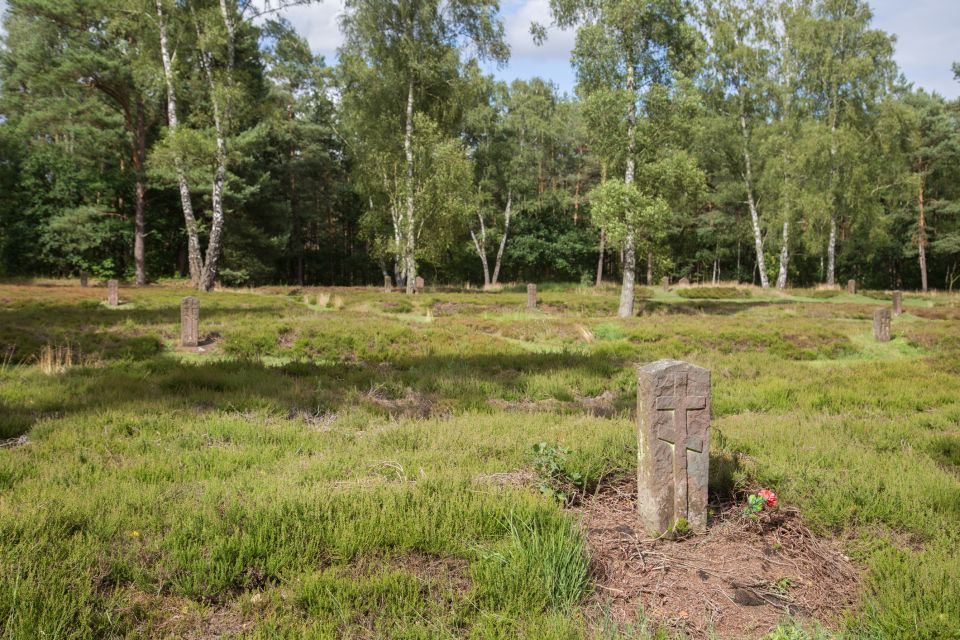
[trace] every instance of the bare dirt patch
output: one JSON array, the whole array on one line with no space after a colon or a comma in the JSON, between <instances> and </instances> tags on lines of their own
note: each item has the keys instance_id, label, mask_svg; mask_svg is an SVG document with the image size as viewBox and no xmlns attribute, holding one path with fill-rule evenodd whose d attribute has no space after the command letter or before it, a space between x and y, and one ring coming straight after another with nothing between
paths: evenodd
<instances>
[{"instance_id":1,"label":"bare dirt patch","mask_svg":"<svg viewBox=\"0 0 960 640\"><path fill-rule=\"evenodd\" d=\"M545 412L553 413L562 411L566 411L571 413L580 412L596 417L613 417L619 412L616 403L617 396L611 391L607 390L596 396L577 396L574 401L569 402L551 398L539 400L524 399L517 401L512 401L499 398L493 398L488 400L489 405L501 411L528 413Z\"/></svg>"},{"instance_id":2,"label":"bare dirt patch","mask_svg":"<svg viewBox=\"0 0 960 640\"><path fill-rule=\"evenodd\" d=\"M361 557L348 564L348 572L357 577L366 577L387 571L399 571L414 576L428 591L433 587L440 587L448 589L455 593L463 593L470 589L469 565L467 561L461 558L434 555L416 551L406 553L385 558L377 556Z\"/></svg>"},{"instance_id":3,"label":"bare dirt patch","mask_svg":"<svg viewBox=\"0 0 960 640\"><path fill-rule=\"evenodd\" d=\"M364 399L369 403L382 410L392 417L403 418L427 418L438 415L442 416L447 414L446 410L438 404L438 398L412 390L408 389L403 397L391 398L379 388L373 388L364 395Z\"/></svg>"},{"instance_id":4,"label":"bare dirt patch","mask_svg":"<svg viewBox=\"0 0 960 640\"><path fill-rule=\"evenodd\" d=\"M593 579L596 585L595 604L618 624L634 623L640 610L654 623L694 638L761 638L786 617L817 620L829 626L838 622L843 612L855 604L860 574L836 544L816 538L802 523L798 510L786 508L763 514L758 521L741 516L741 505L726 504L711 522L707 534L681 540L651 539L639 524L636 514L636 485L632 479L606 488L595 496L586 498L575 510L581 517L591 550Z\"/></svg>"},{"instance_id":5,"label":"bare dirt patch","mask_svg":"<svg viewBox=\"0 0 960 640\"><path fill-rule=\"evenodd\" d=\"M228 637L237 637L250 630L256 623L255 619L245 619L237 603L213 606L203 605L184 597L165 594L160 595L129 588L124 592L118 614L132 620L137 631L142 637L155 638L177 638L185 640L213 640Z\"/></svg>"}]
</instances>

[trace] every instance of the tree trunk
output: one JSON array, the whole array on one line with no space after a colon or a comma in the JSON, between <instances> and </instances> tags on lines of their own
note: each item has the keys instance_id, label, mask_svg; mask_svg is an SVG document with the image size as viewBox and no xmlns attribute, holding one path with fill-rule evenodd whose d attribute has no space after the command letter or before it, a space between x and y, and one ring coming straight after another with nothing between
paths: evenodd
<instances>
[{"instance_id":1,"label":"tree trunk","mask_svg":"<svg viewBox=\"0 0 960 640\"><path fill-rule=\"evenodd\" d=\"M288 151L289 161L289 182L290 194L289 198L291 211L291 248L295 258L295 277L298 285L303 286L304 282L304 247L302 223L300 212L298 188L294 163L296 157L297 147L293 143ZM296 118L292 103L288 109L288 117L291 122Z\"/></svg>"},{"instance_id":2,"label":"tree trunk","mask_svg":"<svg viewBox=\"0 0 960 640\"><path fill-rule=\"evenodd\" d=\"M926 255L926 248L927 240L924 203L924 179L921 173L919 180L918 199L919 211L917 240L918 244L919 258L919 263L921 274L921 284L923 293L928 291L928 279Z\"/></svg>"},{"instance_id":3,"label":"tree trunk","mask_svg":"<svg viewBox=\"0 0 960 640\"><path fill-rule=\"evenodd\" d=\"M835 257L836 247L837 223L835 215L831 211L830 222L830 226L827 250L826 284L833 287L835 283L835 265L836 261Z\"/></svg>"},{"instance_id":4,"label":"tree trunk","mask_svg":"<svg viewBox=\"0 0 960 640\"><path fill-rule=\"evenodd\" d=\"M136 176L135 193L135 231L134 246L135 280L137 287L145 286L147 281L145 259L145 244L146 222L145 199L146 195L145 176L144 170L147 150L146 133L146 124L144 114L144 106L142 100L138 98L136 108L136 121L134 147L132 160Z\"/></svg>"},{"instance_id":5,"label":"tree trunk","mask_svg":"<svg viewBox=\"0 0 960 640\"><path fill-rule=\"evenodd\" d=\"M203 269L203 265L199 243L198 225L193 210L189 186L182 158L175 144L174 149L175 170L177 175L182 209L184 215L187 240L188 261L191 283L196 288L200 287ZM174 138L178 127L177 100L174 84L174 75L169 48L165 21L163 11L163 0L156 0L162 64L167 91L167 108L169 135Z\"/></svg>"},{"instance_id":6,"label":"tree trunk","mask_svg":"<svg viewBox=\"0 0 960 640\"><path fill-rule=\"evenodd\" d=\"M618 317L632 317L633 313L633 301L636 272L636 263L635 238L632 232L627 235L624 242L623 251L623 277L621 293L618 312Z\"/></svg>"},{"instance_id":7,"label":"tree trunk","mask_svg":"<svg viewBox=\"0 0 960 640\"><path fill-rule=\"evenodd\" d=\"M596 286L599 287L602 283L604 264L604 258L606 239L605 231L601 228L599 250L599 256L596 275Z\"/></svg>"},{"instance_id":8,"label":"tree trunk","mask_svg":"<svg viewBox=\"0 0 960 640\"><path fill-rule=\"evenodd\" d=\"M742 152L745 164L744 182L747 193L748 204L751 216L757 259L757 267L759 271L761 285L764 289L769 287L769 282L766 271L763 243L763 238L759 220L759 215L753 195L752 161L749 146L749 136L747 128L745 112L739 115L743 146Z\"/></svg>"},{"instance_id":9,"label":"tree trunk","mask_svg":"<svg viewBox=\"0 0 960 640\"><path fill-rule=\"evenodd\" d=\"M508 189L508 198L505 210L504 228L498 250L491 282L493 286L497 284L502 263L502 259L508 235L512 214L512 191Z\"/></svg>"},{"instance_id":10,"label":"tree trunk","mask_svg":"<svg viewBox=\"0 0 960 640\"><path fill-rule=\"evenodd\" d=\"M488 260L486 254L486 235L485 224L483 220L482 213L478 212L477 216L480 222L481 232L479 239L472 228L470 228L470 235L482 264L484 279L484 289L488 288L491 283Z\"/></svg>"},{"instance_id":11,"label":"tree trunk","mask_svg":"<svg viewBox=\"0 0 960 640\"><path fill-rule=\"evenodd\" d=\"M776 283L776 288L781 290L785 289L787 282L789 255L789 220L785 220L783 225L782 242L780 257L779 271Z\"/></svg>"},{"instance_id":12,"label":"tree trunk","mask_svg":"<svg viewBox=\"0 0 960 640\"><path fill-rule=\"evenodd\" d=\"M634 302L634 289L636 274L636 240L632 230L626 236L623 246L623 273L622 286L618 312L618 317L632 317ZM626 89L631 102L628 111L627 149L625 177L624 181L628 186L634 182L635 171L637 100L635 81L635 70L633 62L628 55Z\"/></svg>"},{"instance_id":13,"label":"tree trunk","mask_svg":"<svg viewBox=\"0 0 960 640\"><path fill-rule=\"evenodd\" d=\"M830 149L831 163L829 188L830 186L830 227L827 251L827 262L826 285L835 286L836 256L837 226L836 205L835 196L837 167L836 166L837 145L836 140L837 119L836 106L836 99L834 95L833 102L834 111L831 123L831 140Z\"/></svg>"},{"instance_id":14,"label":"tree trunk","mask_svg":"<svg viewBox=\"0 0 960 640\"><path fill-rule=\"evenodd\" d=\"M406 203L405 242L403 248L403 258L406 281L405 292L410 295L414 293L416 275L417 277L416 263L414 255L416 236L414 193L414 161L412 145L413 129L414 81L412 71L408 81L408 92L406 108L406 116L404 140L404 147L406 166Z\"/></svg>"},{"instance_id":15,"label":"tree trunk","mask_svg":"<svg viewBox=\"0 0 960 640\"><path fill-rule=\"evenodd\" d=\"M213 289L217 274L221 250L222 235L225 218L223 200L228 162L227 145L227 126L230 114L229 97L225 97L221 103L214 80L209 60L204 66L208 81L213 114L216 139L216 156L217 164L213 182L211 207L212 211L211 224L203 270L201 289L208 291ZM228 51L226 67L228 90L232 84L232 75L235 59L235 37L233 21L225 0L220 0L221 15L227 32L227 45ZM201 59L206 55L201 49Z\"/></svg>"}]
</instances>

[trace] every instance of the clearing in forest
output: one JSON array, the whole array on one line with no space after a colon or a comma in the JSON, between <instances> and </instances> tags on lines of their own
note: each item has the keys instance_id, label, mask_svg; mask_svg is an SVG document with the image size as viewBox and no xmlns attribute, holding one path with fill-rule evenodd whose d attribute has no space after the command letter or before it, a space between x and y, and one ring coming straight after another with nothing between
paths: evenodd
<instances>
[{"instance_id":1,"label":"clearing in forest","mask_svg":"<svg viewBox=\"0 0 960 640\"><path fill-rule=\"evenodd\" d=\"M197 346L182 346L180 301L192 292L173 285L120 289L118 307L107 306L107 289L54 281L0 286L0 637L301 638L764 638L946 638L960 627L960 297L906 294L889 343L872 338L873 311L891 304L888 293L741 292L639 289L636 318L617 320L618 290L539 284L535 309L529 309L525 285L498 292L432 291L410 296L369 288L268 288L200 293ZM706 534L650 539L636 520L637 365L666 357L694 363L712 372L709 521ZM747 496L762 487L778 493L778 507L753 519L742 515Z\"/></svg>"}]
</instances>

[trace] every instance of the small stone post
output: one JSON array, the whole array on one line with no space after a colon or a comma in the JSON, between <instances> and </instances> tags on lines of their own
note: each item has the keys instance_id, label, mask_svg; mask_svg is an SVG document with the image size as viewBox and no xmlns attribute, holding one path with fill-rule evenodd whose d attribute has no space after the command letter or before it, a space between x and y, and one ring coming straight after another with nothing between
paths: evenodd
<instances>
[{"instance_id":1,"label":"small stone post","mask_svg":"<svg viewBox=\"0 0 960 640\"><path fill-rule=\"evenodd\" d=\"M883 308L875 310L873 318L873 332L875 340L879 342L887 342L891 340L891 312L889 308Z\"/></svg>"},{"instance_id":2,"label":"small stone post","mask_svg":"<svg viewBox=\"0 0 960 640\"><path fill-rule=\"evenodd\" d=\"M902 315L903 311L902 292L898 290L894 290L892 295L892 299L893 315Z\"/></svg>"},{"instance_id":3,"label":"small stone post","mask_svg":"<svg viewBox=\"0 0 960 640\"><path fill-rule=\"evenodd\" d=\"M119 285L117 280L112 279L107 282L108 288L108 306L113 307L117 307L119 304Z\"/></svg>"},{"instance_id":4,"label":"small stone post","mask_svg":"<svg viewBox=\"0 0 960 640\"><path fill-rule=\"evenodd\" d=\"M856 294L856 286L857 284L855 279L849 279L847 285L847 292L850 294Z\"/></svg>"},{"instance_id":5,"label":"small stone post","mask_svg":"<svg viewBox=\"0 0 960 640\"><path fill-rule=\"evenodd\" d=\"M423 293L425 286L425 282L422 276L417 276L415 279L415 293Z\"/></svg>"},{"instance_id":6,"label":"small stone post","mask_svg":"<svg viewBox=\"0 0 960 640\"><path fill-rule=\"evenodd\" d=\"M392 293L392 281L390 275L384 275L384 293Z\"/></svg>"},{"instance_id":7,"label":"small stone post","mask_svg":"<svg viewBox=\"0 0 960 640\"><path fill-rule=\"evenodd\" d=\"M80 282L80 286L86 288L88 285L88 273L85 271L81 271L79 275Z\"/></svg>"},{"instance_id":8,"label":"small stone post","mask_svg":"<svg viewBox=\"0 0 960 640\"><path fill-rule=\"evenodd\" d=\"M670 285L670 279L668 276L664 276L661 280L661 286L664 291L669 291Z\"/></svg>"},{"instance_id":9,"label":"small stone post","mask_svg":"<svg viewBox=\"0 0 960 640\"><path fill-rule=\"evenodd\" d=\"M638 509L641 522L651 535L658 536L674 527L679 520L685 519L694 533L705 533L707 521L710 414L710 371L688 363L674 360L662 360L638 368L637 426L638 430Z\"/></svg>"},{"instance_id":10,"label":"small stone post","mask_svg":"<svg viewBox=\"0 0 960 640\"><path fill-rule=\"evenodd\" d=\"M200 301L191 295L183 299L180 306L181 310L181 347L197 347L199 343L199 321Z\"/></svg>"},{"instance_id":11,"label":"small stone post","mask_svg":"<svg viewBox=\"0 0 960 640\"><path fill-rule=\"evenodd\" d=\"M678 285L681 286L689 286L690 282L689 278L685 277L683 277L679 280Z\"/></svg>"},{"instance_id":12,"label":"small stone post","mask_svg":"<svg viewBox=\"0 0 960 640\"><path fill-rule=\"evenodd\" d=\"M527 283L527 307L528 311L532 311L536 310L537 304L537 285L534 283Z\"/></svg>"}]
</instances>

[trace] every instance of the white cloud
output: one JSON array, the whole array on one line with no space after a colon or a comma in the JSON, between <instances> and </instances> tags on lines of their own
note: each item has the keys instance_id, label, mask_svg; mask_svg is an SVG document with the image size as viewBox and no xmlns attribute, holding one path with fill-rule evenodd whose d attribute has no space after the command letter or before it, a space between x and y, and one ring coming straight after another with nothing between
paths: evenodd
<instances>
[{"instance_id":1,"label":"white cloud","mask_svg":"<svg viewBox=\"0 0 960 640\"><path fill-rule=\"evenodd\" d=\"M306 39L314 52L330 57L342 43L343 39L339 26L339 18L344 10L344 0L323 0L321 3L297 6L284 10L282 15L289 20L299 34Z\"/></svg>"},{"instance_id":2,"label":"white cloud","mask_svg":"<svg viewBox=\"0 0 960 640\"><path fill-rule=\"evenodd\" d=\"M511 48L511 55L521 57L529 56L540 58L561 58L568 61L575 38L575 30L560 30L551 26L552 18L548 0L515 0L504 7L504 16L506 39ZM548 37L541 47L535 44L530 33L530 25L535 22L548 28Z\"/></svg>"},{"instance_id":3,"label":"white cloud","mask_svg":"<svg viewBox=\"0 0 960 640\"><path fill-rule=\"evenodd\" d=\"M548 0L509 0L502 6L502 18L504 22L506 39L511 48L512 55L518 57L550 58L567 60L574 43L574 31L549 28L547 41L540 48L534 44L530 31L531 23L536 22L547 27L552 23ZM324 0L320 3L294 7L284 10L283 14L293 25L301 36L305 37L314 51L328 55L334 52L343 40L338 21L344 10L344 0Z\"/></svg>"}]
</instances>

